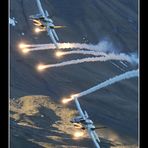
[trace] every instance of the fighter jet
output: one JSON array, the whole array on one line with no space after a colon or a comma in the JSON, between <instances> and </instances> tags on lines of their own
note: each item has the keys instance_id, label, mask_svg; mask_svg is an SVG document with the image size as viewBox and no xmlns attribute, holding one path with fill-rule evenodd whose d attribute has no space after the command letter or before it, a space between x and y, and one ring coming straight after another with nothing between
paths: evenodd
<instances>
[{"instance_id":1,"label":"fighter jet","mask_svg":"<svg viewBox=\"0 0 148 148\"><path fill-rule=\"evenodd\" d=\"M75 100L76 106L80 115L81 116L78 116L72 119L70 122L73 123L76 128L79 128L84 130L87 129L89 135L92 139L96 147L96 148L100 148L100 144L99 146L100 140L96 132L95 131L96 127L94 126L93 122L89 117L86 111L83 112L79 103L77 99L78 98L73 99Z\"/></svg>"},{"instance_id":2,"label":"fighter jet","mask_svg":"<svg viewBox=\"0 0 148 148\"><path fill-rule=\"evenodd\" d=\"M30 19L33 20L33 24L38 27L36 31L47 31L48 37L49 35L52 41L56 47L57 49L58 47L57 41L59 41L58 35L57 34L54 29L60 28L64 28L66 26L55 26L53 23L52 19L49 18L49 15L46 9L44 13L44 11L41 5L41 4L40 0L36 0L39 11L39 14L33 15L30 16Z\"/></svg>"}]
</instances>

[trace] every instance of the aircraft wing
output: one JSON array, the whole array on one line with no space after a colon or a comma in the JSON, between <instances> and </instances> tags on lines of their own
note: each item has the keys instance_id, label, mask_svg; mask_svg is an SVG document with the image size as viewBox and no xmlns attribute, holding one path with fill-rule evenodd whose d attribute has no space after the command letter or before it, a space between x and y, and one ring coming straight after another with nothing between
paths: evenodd
<instances>
[{"instance_id":1,"label":"aircraft wing","mask_svg":"<svg viewBox=\"0 0 148 148\"><path fill-rule=\"evenodd\" d=\"M95 131L93 129L92 131L90 127L89 129L89 125L87 128L89 135L93 141L96 147L96 148L100 148L99 141L100 143L100 141ZM96 136L97 136L97 137L96 138Z\"/></svg>"},{"instance_id":2,"label":"aircraft wing","mask_svg":"<svg viewBox=\"0 0 148 148\"><path fill-rule=\"evenodd\" d=\"M58 35L57 34L55 30L53 29L52 28L52 32L57 41L59 41Z\"/></svg>"},{"instance_id":3,"label":"aircraft wing","mask_svg":"<svg viewBox=\"0 0 148 148\"><path fill-rule=\"evenodd\" d=\"M52 41L56 47L57 48L59 48L55 39L53 33L51 29L47 29L48 35L48 37L49 35Z\"/></svg>"},{"instance_id":4,"label":"aircraft wing","mask_svg":"<svg viewBox=\"0 0 148 148\"><path fill-rule=\"evenodd\" d=\"M45 15L45 14L41 5L41 4L40 0L36 0L39 11L44 17Z\"/></svg>"}]
</instances>

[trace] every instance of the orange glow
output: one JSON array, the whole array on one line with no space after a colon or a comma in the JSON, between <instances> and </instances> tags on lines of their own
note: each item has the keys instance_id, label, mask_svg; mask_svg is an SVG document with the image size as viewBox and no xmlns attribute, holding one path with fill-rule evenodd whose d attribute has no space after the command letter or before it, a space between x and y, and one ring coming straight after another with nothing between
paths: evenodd
<instances>
[{"instance_id":1,"label":"orange glow","mask_svg":"<svg viewBox=\"0 0 148 148\"><path fill-rule=\"evenodd\" d=\"M68 98L70 99L66 98L61 101L63 102L61 103L66 104L72 100L74 99L70 98Z\"/></svg>"},{"instance_id":2,"label":"orange glow","mask_svg":"<svg viewBox=\"0 0 148 148\"><path fill-rule=\"evenodd\" d=\"M37 66L37 70L39 71L43 71L41 70L45 69L45 65L41 64Z\"/></svg>"},{"instance_id":3,"label":"orange glow","mask_svg":"<svg viewBox=\"0 0 148 148\"><path fill-rule=\"evenodd\" d=\"M42 31L38 28L36 28L34 29L35 33L38 33Z\"/></svg>"},{"instance_id":4,"label":"orange glow","mask_svg":"<svg viewBox=\"0 0 148 148\"><path fill-rule=\"evenodd\" d=\"M29 52L29 49L25 48L21 51L25 54Z\"/></svg>"},{"instance_id":5,"label":"orange glow","mask_svg":"<svg viewBox=\"0 0 148 148\"><path fill-rule=\"evenodd\" d=\"M61 57L63 54L63 52L59 51L58 50L55 54L56 57Z\"/></svg>"},{"instance_id":6,"label":"orange glow","mask_svg":"<svg viewBox=\"0 0 148 148\"><path fill-rule=\"evenodd\" d=\"M27 45L23 43L21 43L17 46L19 46L19 48L23 49L24 47L25 49Z\"/></svg>"},{"instance_id":7,"label":"orange glow","mask_svg":"<svg viewBox=\"0 0 148 148\"><path fill-rule=\"evenodd\" d=\"M74 94L69 97L71 98L66 98L62 99L62 103L65 104L66 104L71 101L75 99L76 96L77 98L78 94Z\"/></svg>"},{"instance_id":8,"label":"orange glow","mask_svg":"<svg viewBox=\"0 0 148 148\"><path fill-rule=\"evenodd\" d=\"M80 138L84 136L84 132L80 131L77 131L73 134L74 138Z\"/></svg>"},{"instance_id":9,"label":"orange glow","mask_svg":"<svg viewBox=\"0 0 148 148\"><path fill-rule=\"evenodd\" d=\"M66 98L62 99L62 103L65 104L66 104L71 101L75 99L76 96L77 98L78 94L73 94L69 97L71 98Z\"/></svg>"}]
</instances>

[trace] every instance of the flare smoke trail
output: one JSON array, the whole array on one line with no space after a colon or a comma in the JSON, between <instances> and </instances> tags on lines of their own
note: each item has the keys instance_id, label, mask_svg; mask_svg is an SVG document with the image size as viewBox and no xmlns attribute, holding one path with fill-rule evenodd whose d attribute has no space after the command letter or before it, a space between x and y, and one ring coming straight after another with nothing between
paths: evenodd
<instances>
[{"instance_id":1,"label":"flare smoke trail","mask_svg":"<svg viewBox=\"0 0 148 148\"><path fill-rule=\"evenodd\" d=\"M51 50L54 49L56 47L50 48L48 49L48 47L45 46L38 46L39 47L31 46L32 45L28 46L29 48L27 48L28 51L40 51L40 50L49 50L49 49ZM30 47L32 47L30 48Z\"/></svg>"},{"instance_id":2,"label":"flare smoke trail","mask_svg":"<svg viewBox=\"0 0 148 148\"><path fill-rule=\"evenodd\" d=\"M54 44L50 44L51 45L49 46L48 47L49 44L24 44L23 43L19 45L19 48L23 49L26 48L29 50L27 51L31 51L44 50L55 49L55 45ZM52 48L49 48L50 46Z\"/></svg>"},{"instance_id":3,"label":"flare smoke trail","mask_svg":"<svg viewBox=\"0 0 148 148\"><path fill-rule=\"evenodd\" d=\"M58 43L59 48L62 49L70 49L75 48L84 49L93 50L97 50L98 48L98 44L96 45L81 43L83 44L79 43ZM32 45L25 45L28 47L32 47L36 48L40 47L44 47L44 49L55 49L55 48L54 44L35 44L37 45L34 44Z\"/></svg>"},{"instance_id":4,"label":"flare smoke trail","mask_svg":"<svg viewBox=\"0 0 148 148\"><path fill-rule=\"evenodd\" d=\"M127 79L134 77L137 77L139 72L139 69L130 71L127 72L122 74L109 79L110 80L106 80L106 81L99 84L84 91L78 94L77 93L77 98L87 95L100 89L115 83L122 80Z\"/></svg>"},{"instance_id":5,"label":"flare smoke trail","mask_svg":"<svg viewBox=\"0 0 148 148\"><path fill-rule=\"evenodd\" d=\"M73 60L60 63L55 64L43 65L42 68L45 69L45 68L58 67L69 65L81 63L88 62L104 61L113 60L119 60L123 61L121 60L131 62L131 60L129 56L127 56L124 54L117 55L113 54L108 54L107 56L103 57L92 57L80 59Z\"/></svg>"},{"instance_id":6,"label":"flare smoke trail","mask_svg":"<svg viewBox=\"0 0 148 148\"><path fill-rule=\"evenodd\" d=\"M92 51L80 50L72 50L74 51L61 52L62 57L63 55L76 54L90 55L99 56L107 56L107 54L103 52Z\"/></svg>"},{"instance_id":7,"label":"flare smoke trail","mask_svg":"<svg viewBox=\"0 0 148 148\"><path fill-rule=\"evenodd\" d=\"M78 43L58 43L59 49L71 49L75 48L79 49L85 49L90 50L86 52L88 53L89 51L96 52L94 51L98 52L102 52L103 53L104 51L104 54L109 51L109 53L114 53L115 49L114 51L113 45L110 42L106 41L103 41L99 42L99 43L95 45L91 44L87 44L83 43L84 44ZM26 49L28 50L26 51L33 51L42 50L55 49L55 48L54 44L36 44L38 45L33 44L31 45L26 45L23 47L31 47ZM134 54L136 53L131 53L130 56L133 62L137 64L138 62L138 57ZM79 53L84 54L86 53L82 52L82 51L86 51L84 50L80 51L82 50L80 50ZM67 52L67 54L72 54L72 51L68 52L70 53ZM77 53L75 52L73 51L73 53Z\"/></svg>"},{"instance_id":8,"label":"flare smoke trail","mask_svg":"<svg viewBox=\"0 0 148 148\"><path fill-rule=\"evenodd\" d=\"M104 51L104 52L108 51L112 52L111 51L113 52L114 51L113 47L111 43L107 41L100 41L99 43L95 45L91 44L81 43L58 43L59 50L60 49L75 49L73 48L82 49L92 50L99 51ZM37 50L44 50L51 49L55 49L55 48L54 44L34 44L32 45L25 45L28 47L34 47L34 49L30 49L30 51Z\"/></svg>"},{"instance_id":9,"label":"flare smoke trail","mask_svg":"<svg viewBox=\"0 0 148 148\"><path fill-rule=\"evenodd\" d=\"M76 49L74 48L80 49L95 50L99 49L97 47L97 45L87 44L73 43L58 43L59 50L60 49ZM34 45L25 45L25 47L31 48L27 50L31 51L46 50L51 50L55 49L55 48L54 44L40 44L36 45L32 44ZM97 50L100 51L104 51L102 50ZM93 47L94 45L94 49Z\"/></svg>"},{"instance_id":10,"label":"flare smoke trail","mask_svg":"<svg viewBox=\"0 0 148 148\"><path fill-rule=\"evenodd\" d=\"M82 43L84 44L78 43L59 43L58 46L59 44L59 48L63 49L67 48L71 49L70 48L72 49L73 48L86 49L91 50L104 51L103 48L102 50L100 46L99 48L99 44L94 45L92 44L88 44Z\"/></svg>"}]
</instances>

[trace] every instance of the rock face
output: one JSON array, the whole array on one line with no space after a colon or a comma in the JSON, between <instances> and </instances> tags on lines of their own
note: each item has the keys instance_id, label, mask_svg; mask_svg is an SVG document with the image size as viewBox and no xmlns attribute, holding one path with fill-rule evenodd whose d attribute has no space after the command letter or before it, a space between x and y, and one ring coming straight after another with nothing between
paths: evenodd
<instances>
[{"instance_id":1,"label":"rock face","mask_svg":"<svg viewBox=\"0 0 148 148\"><path fill-rule=\"evenodd\" d=\"M65 133L65 130L62 130L62 123L60 131L64 132L65 137L62 144L59 142L62 135L51 130L59 130L58 127L50 127L57 121L63 121L62 117L58 114L56 109L48 106L50 101L50 97L36 97L31 95L42 95L51 96L53 102L58 101L62 98L71 94L80 92L88 88L104 81L114 76L135 68L127 62L125 66L119 62L110 61L104 62L87 63L58 68L48 69L42 73L38 73L34 67L39 63L57 63L61 61L65 61L83 57L78 55L67 56L61 59L56 59L54 56L54 51L42 51L29 53L27 56L21 54L17 46L20 41L23 41L30 44L52 43L46 33L35 35L33 32L33 27L32 23L29 19L29 15L37 13L37 7L35 1L25 0L11 0L10 5L10 18L14 17L17 22L16 26L10 26L10 82L11 98L19 98L21 99L11 100L11 119L12 139L11 141L12 147L55 147L91 147L93 146L90 140L86 139L78 142L71 140L71 133ZM112 0L82 0L64 0L60 1L52 0L41 0L43 6L49 13L56 25L64 25L68 27L57 31L61 42L68 42L91 43L96 44L102 40L106 39L120 52L124 52L128 53L137 51L138 36L137 31L138 17L137 0L129 0L131 1L120 0L116 1ZM104 140L103 147L110 147L120 146L121 143L125 145L133 145L137 145L138 141L138 82L137 78L132 78L134 79L125 80L108 87L80 99L83 108L87 110L96 125L106 125L108 128L101 132L101 136ZM65 119L68 125L67 128L71 126L68 123L68 119ZM31 97L31 99L26 99L26 95ZM74 107L71 103L69 110ZM54 135L57 138L57 140L53 140ZM45 137L52 135L52 137ZM114 144L111 146L110 143ZM44 101L46 105L44 106ZM42 104L40 108L40 103Z\"/></svg>"},{"instance_id":2,"label":"rock face","mask_svg":"<svg viewBox=\"0 0 148 148\"><path fill-rule=\"evenodd\" d=\"M26 147L30 148L34 147L39 148L37 147L53 148L57 147L58 148L74 148L78 147L82 148L93 147L93 142L92 144L91 139L88 139L88 136L85 130L84 133L84 138L82 139L74 139L73 134L73 133L77 131L70 122L70 119L74 117L76 115L77 111L72 109L70 109L60 104L49 97L45 96L26 96L15 100L11 100L10 103L10 121L11 133L10 137L11 141L11 147L13 148ZM100 136L101 140L101 146L105 148L107 148L111 146L115 147L123 145L120 141L115 141L115 139L117 139L116 135L112 132L108 130L107 134L100 131L99 135L103 134L104 136L102 136ZM112 139L108 139L103 137L110 135L108 134L112 134ZM127 145L124 146L128 147Z\"/></svg>"},{"instance_id":3,"label":"rock face","mask_svg":"<svg viewBox=\"0 0 148 148\"><path fill-rule=\"evenodd\" d=\"M76 113L76 111L71 109L66 108L55 102L49 97L45 96L26 96L15 100L11 100L10 104L11 132L11 147L31 147L63 147L67 145L68 146L69 141L73 141L69 139L73 139L72 132L74 132L74 127L70 124L70 120ZM67 144L65 144L66 142L67 140Z\"/></svg>"}]
</instances>

